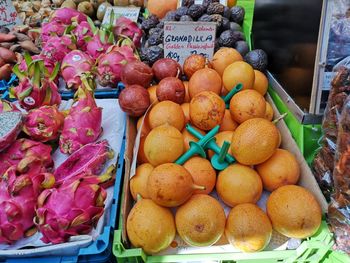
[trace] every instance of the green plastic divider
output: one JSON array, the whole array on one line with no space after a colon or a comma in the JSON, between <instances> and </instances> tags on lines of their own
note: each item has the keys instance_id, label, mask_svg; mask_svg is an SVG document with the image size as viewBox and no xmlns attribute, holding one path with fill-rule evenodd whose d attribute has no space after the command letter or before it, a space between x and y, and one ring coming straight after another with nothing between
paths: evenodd
<instances>
[{"instance_id":1,"label":"green plastic divider","mask_svg":"<svg viewBox=\"0 0 350 263\"><path fill-rule=\"evenodd\" d=\"M126 249L122 243L121 238L121 229L114 232L113 252L117 259L117 262L123 263L146 262L186 262L193 261L200 262L204 260L207 261L228 262L245 263L275 263L279 262L294 263L308 263L312 262L329 263L343 263L350 262L350 258L345 254L331 250L334 243L332 236L325 221L322 221L321 227L314 236L302 242L302 243L296 250L274 251L263 251L255 253L220 253L171 255L159 256L147 256L141 248Z\"/></svg>"},{"instance_id":2,"label":"green plastic divider","mask_svg":"<svg viewBox=\"0 0 350 263\"><path fill-rule=\"evenodd\" d=\"M277 108L281 114L287 113L287 115L284 119L292 135L304 157L309 165L310 165L313 160L319 146L319 140L322 135L322 131L321 124L309 125L304 125L300 123L275 91L270 87L268 91L272 98Z\"/></svg>"}]
</instances>

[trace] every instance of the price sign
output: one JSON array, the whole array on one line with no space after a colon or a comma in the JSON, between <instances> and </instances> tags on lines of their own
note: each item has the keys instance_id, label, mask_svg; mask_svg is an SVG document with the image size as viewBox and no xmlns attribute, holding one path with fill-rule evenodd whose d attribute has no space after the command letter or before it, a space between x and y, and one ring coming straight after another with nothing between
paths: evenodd
<instances>
[{"instance_id":1,"label":"price sign","mask_svg":"<svg viewBox=\"0 0 350 263\"><path fill-rule=\"evenodd\" d=\"M6 27L10 29L16 25L18 25L22 24L22 23L12 3L12 1L8 0L0 0L0 26L2 26Z\"/></svg>"},{"instance_id":2,"label":"price sign","mask_svg":"<svg viewBox=\"0 0 350 263\"><path fill-rule=\"evenodd\" d=\"M125 17L135 22L137 22L139 15L140 11L140 7L108 7L105 14L102 24L108 24L110 21L110 17L112 13L112 10L114 13L115 21L113 21L113 24L115 24L116 20L120 17Z\"/></svg>"},{"instance_id":3,"label":"price sign","mask_svg":"<svg viewBox=\"0 0 350 263\"><path fill-rule=\"evenodd\" d=\"M178 7L183 6L183 3L187 0L178 0ZM201 5L203 4L203 0L195 0L194 2L195 4L199 4ZM227 6L227 4L228 0L220 0L219 2L224 5Z\"/></svg>"},{"instance_id":4,"label":"price sign","mask_svg":"<svg viewBox=\"0 0 350 263\"><path fill-rule=\"evenodd\" d=\"M212 22L165 22L164 29L164 57L174 59L182 65L187 57L193 54L199 54L204 56L210 60L213 56L215 44L216 24Z\"/></svg>"}]
</instances>

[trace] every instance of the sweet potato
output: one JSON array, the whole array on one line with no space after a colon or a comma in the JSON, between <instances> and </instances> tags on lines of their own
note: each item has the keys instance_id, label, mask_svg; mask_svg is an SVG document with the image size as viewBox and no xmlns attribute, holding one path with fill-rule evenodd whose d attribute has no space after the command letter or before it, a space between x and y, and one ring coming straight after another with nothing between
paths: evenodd
<instances>
[{"instance_id":1,"label":"sweet potato","mask_svg":"<svg viewBox=\"0 0 350 263\"><path fill-rule=\"evenodd\" d=\"M0 48L0 57L7 63L16 62L16 58L15 53L8 49L1 47Z\"/></svg>"},{"instance_id":2,"label":"sweet potato","mask_svg":"<svg viewBox=\"0 0 350 263\"><path fill-rule=\"evenodd\" d=\"M6 64L1 67L0 68L0 80L9 80L11 76L12 70L12 66L10 64Z\"/></svg>"},{"instance_id":3,"label":"sweet potato","mask_svg":"<svg viewBox=\"0 0 350 263\"><path fill-rule=\"evenodd\" d=\"M21 42L22 41L31 40L31 38L25 34L17 32L13 32L14 35L16 36L17 40Z\"/></svg>"},{"instance_id":4,"label":"sweet potato","mask_svg":"<svg viewBox=\"0 0 350 263\"><path fill-rule=\"evenodd\" d=\"M24 41L19 43L22 48L27 51L29 51L33 53L38 54L40 53L40 51L32 41L28 40Z\"/></svg>"},{"instance_id":5,"label":"sweet potato","mask_svg":"<svg viewBox=\"0 0 350 263\"><path fill-rule=\"evenodd\" d=\"M16 40L16 36L14 34L10 34L0 33L0 42L11 42L15 40Z\"/></svg>"},{"instance_id":6,"label":"sweet potato","mask_svg":"<svg viewBox=\"0 0 350 263\"><path fill-rule=\"evenodd\" d=\"M1 67L6 64L4 60L1 58L0 59L0 67Z\"/></svg>"},{"instance_id":7,"label":"sweet potato","mask_svg":"<svg viewBox=\"0 0 350 263\"><path fill-rule=\"evenodd\" d=\"M1 44L0 42L0 47L6 48L7 49L11 49L9 48L15 44L14 42L2 42Z\"/></svg>"}]
</instances>

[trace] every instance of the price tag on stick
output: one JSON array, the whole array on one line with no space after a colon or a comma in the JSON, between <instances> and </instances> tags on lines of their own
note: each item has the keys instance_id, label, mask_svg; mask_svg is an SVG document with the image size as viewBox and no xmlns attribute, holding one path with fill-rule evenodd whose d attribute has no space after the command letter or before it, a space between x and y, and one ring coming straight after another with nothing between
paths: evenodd
<instances>
[{"instance_id":1,"label":"price tag on stick","mask_svg":"<svg viewBox=\"0 0 350 263\"><path fill-rule=\"evenodd\" d=\"M164 57L174 59L182 65L187 57L193 54L199 54L204 56L209 59L211 59L214 53L216 30L216 23L212 22L165 22L164 29Z\"/></svg>"},{"instance_id":2,"label":"price tag on stick","mask_svg":"<svg viewBox=\"0 0 350 263\"><path fill-rule=\"evenodd\" d=\"M12 1L8 0L0 0L0 27L4 26L10 29L16 25L21 25L22 23L13 5Z\"/></svg>"},{"instance_id":3,"label":"price tag on stick","mask_svg":"<svg viewBox=\"0 0 350 263\"><path fill-rule=\"evenodd\" d=\"M135 22L137 22L139 15L140 11L140 7L108 7L106 10L106 11L102 24L108 24L110 21L110 17L113 10L114 14L114 18L113 25L115 25L117 19L122 16L127 18Z\"/></svg>"}]
</instances>

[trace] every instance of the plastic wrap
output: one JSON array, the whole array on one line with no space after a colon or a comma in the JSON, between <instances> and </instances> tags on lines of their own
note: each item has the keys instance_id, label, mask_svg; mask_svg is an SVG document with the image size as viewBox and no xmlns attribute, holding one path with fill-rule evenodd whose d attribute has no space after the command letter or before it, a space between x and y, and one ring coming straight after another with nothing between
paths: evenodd
<instances>
[{"instance_id":1,"label":"plastic wrap","mask_svg":"<svg viewBox=\"0 0 350 263\"><path fill-rule=\"evenodd\" d=\"M330 223L336 239L336 248L344 251L350 254L350 96L348 96L344 104L339 120L337 142L336 146L337 148L335 158L335 163L333 172L334 192L328 213Z\"/></svg>"},{"instance_id":2,"label":"plastic wrap","mask_svg":"<svg viewBox=\"0 0 350 263\"><path fill-rule=\"evenodd\" d=\"M345 100L350 93L350 69L343 67L339 67L338 73L332 81L331 85L332 85L325 112L322 125L323 133L324 134L321 140L321 147L313 162L313 166L314 174L326 199L329 200L334 188L333 177L334 163L334 159L337 147L336 147L338 132L339 117L343 107Z\"/></svg>"}]
</instances>

